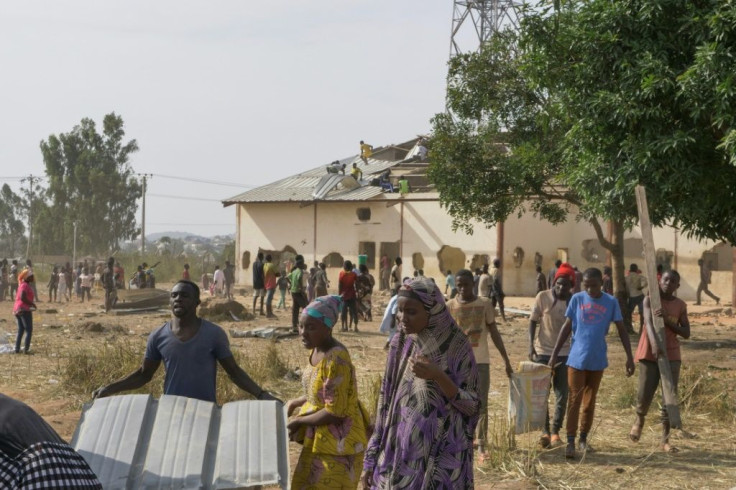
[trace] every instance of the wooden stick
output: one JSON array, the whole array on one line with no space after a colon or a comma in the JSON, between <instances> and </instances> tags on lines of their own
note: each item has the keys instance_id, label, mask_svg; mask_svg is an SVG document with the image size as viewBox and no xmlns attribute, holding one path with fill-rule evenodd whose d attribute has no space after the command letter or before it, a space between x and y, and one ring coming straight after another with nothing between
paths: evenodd
<instances>
[{"instance_id":1,"label":"wooden stick","mask_svg":"<svg viewBox=\"0 0 736 490\"><path fill-rule=\"evenodd\" d=\"M647 278L649 286L649 292L651 311L655 311L661 307L661 301L656 269L656 254L653 237L652 227L649 215L645 188L638 184L635 190L644 251ZM666 356L665 326L663 318L652 315L656 341L662 354L658 356L657 362L659 368L664 402L671 428L682 428L678 399L675 391L669 362Z\"/></svg>"}]
</instances>

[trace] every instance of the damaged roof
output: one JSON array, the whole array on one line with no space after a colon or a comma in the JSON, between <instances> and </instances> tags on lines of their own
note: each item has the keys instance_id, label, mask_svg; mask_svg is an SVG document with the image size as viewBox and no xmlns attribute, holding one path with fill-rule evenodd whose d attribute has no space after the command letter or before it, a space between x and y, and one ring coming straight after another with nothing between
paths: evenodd
<instances>
[{"instance_id":1,"label":"damaged roof","mask_svg":"<svg viewBox=\"0 0 736 490\"><path fill-rule=\"evenodd\" d=\"M85 458L105 489L155 488L231 489L273 485L289 488L289 467L285 412L281 404L274 401L240 401L227 403L221 408L214 403L184 397L164 395L158 401L149 395L125 395L98 399L85 408L72 440L72 446Z\"/></svg>"},{"instance_id":2,"label":"damaged roof","mask_svg":"<svg viewBox=\"0 0 736 490\"><path fill-rule=\"evenodd\" d=\"M317 201L361 201L379 198L393 199L399 196L384 192L381 187L369 184L371 180L376 178L387 169L391 169L392 176L407 175L410 179L411 190L428 190L429 185L426 179L426 164L403 161L414 154L419 137L404 143L374 149L373 157L368 159L368 164L364 163L358 154L341 160L339 164L345 164L345 174L330 174L326 172L330 164L320 166L306 171L242 193L222 201L224 206L240 203L310 202ZM349 174L354 162L363 173L362 182L358 183ZM400 157L392 160L372 158L378 156L383 158Z\"/></svg>"}]
</instances>

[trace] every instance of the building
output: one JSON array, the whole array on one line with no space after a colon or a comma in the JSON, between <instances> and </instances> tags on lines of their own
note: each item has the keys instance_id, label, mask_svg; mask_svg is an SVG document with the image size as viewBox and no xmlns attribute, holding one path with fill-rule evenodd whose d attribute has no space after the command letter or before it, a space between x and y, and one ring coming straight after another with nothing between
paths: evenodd
<instances>
[{"instance_id":1,"label":"building","mask_svg":"<svg viewBox=\"0 0 736 490\"><path fill-rule=\"evenodd\" d=\"M236 205L236 229L237 283L246 286L252 284L251 264L258 252L270 253L282 269L290 267L296 254L303 254L309 266L316 260L327 264L333 292L344 260L357 263L358 255L366 255L367 265L378 281L381 256L403 257L403 276L411 276L415 269L423 269L426 276L435 277L442 287L447 270L474 269L500 255L503 259L504 289L508 295L532 295L535 291L535 265L541 265L545 273L559 257L581 269L605 266L607 256L590 224L572 219L563 224L553 225L530 214L518 218L514 216L502 225L489 227L476 222L472 235L453 228L452 218L441 207L438 194L426 178L427 163L420 158L419 137L406 142L376 149L366 165L357 155L329 165L323 165L248 191L223 201L224 206ZM714 275L710 290L722 298L731 298L732 289L733 251L727 244L689 239L670 228L654 229L658 262L669 268L677 268L683 276L679 296L687 300L694 300L699 278L697 259L704 258L711 266ZM636 263L644 270L640 231L636 227L625 236L625 264ZM408 180L412 192L403 196L380 185L379 176L390 170L389 184L396 190L400 177ZM349 174L353 163L364 173L360 183ZM346 173L332 173L343 165Z\"/></svg>"}]
</instances>

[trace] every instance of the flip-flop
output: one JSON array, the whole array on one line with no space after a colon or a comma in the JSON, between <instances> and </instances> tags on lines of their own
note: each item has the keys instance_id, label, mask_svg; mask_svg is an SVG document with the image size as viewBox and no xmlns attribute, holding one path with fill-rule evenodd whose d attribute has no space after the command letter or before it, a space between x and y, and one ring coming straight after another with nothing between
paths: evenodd
<instances>
[{"instance_id":1,"label":"flip-flop","mask_svg":"<svg viewBox=\"0 0 736 490\"><path fill-rule=\"evenodd\" d=\"M639 441L640 439L641 434L642 430L642 426L638 425L639 424L634 424L631 429L629 436L630 440L635 443Z\"/></svg>"},{"instance_id":2,"label":"flip-flop","mask_svg":"<svg viewBox=\"0 0 736 490\"><path fill-rule=\"evenodd\" d=\"M671 446L667 443L663 445L663 451L668 454L675 454L680 452L680 451L677 447L673 446Z\"/></svg>"}]
</instances>

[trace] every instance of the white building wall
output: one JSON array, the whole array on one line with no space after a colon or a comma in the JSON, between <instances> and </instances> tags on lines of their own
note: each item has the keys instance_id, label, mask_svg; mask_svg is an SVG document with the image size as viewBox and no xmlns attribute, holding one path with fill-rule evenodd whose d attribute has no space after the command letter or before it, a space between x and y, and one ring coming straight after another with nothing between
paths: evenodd
<instances>
[{"instance_id":1,"label":"white building wall","mask_svg":"<svg viewBox=\"0 0 736 490\"><path fill-rule=\"evenodd\" d=\"M252 285L250 265L244 269L242 259L245 251L250 251L250 264L259 249L282 250L288 245L305 256L308 264L322 259L331 252L338 252L344 259L357 262L359 242L376 242L375 268L371 272L378 278L381 242L402 242L403 274L409 276L413 273L412 254L422 253L425 275L433 277L444 287L444 274L439 268L438 252L445 245L459 248L465 255L465 266L469 267L474 254L487 255L492 259L496 256L496 229L479 224L472 235L452 230L452 219L436 202L403 202L403 241L402 236L401 202L389 207L385 202L369 202L349 203L319 202L317 206L315 227L315 205L301 206L297 203L252 204L240 205L236 242L238 261L236 281L241 285ZM508 295L533 295L535 291L535 253L540 253L545 276L557 258L559 250L567 250L567 261L583 270L589 267L604 267L606 259L605 250L597 244L595 232L590 223L571 221L554 226L527 213L521 217L509 219L504 226L504 289ZM717 242L689 239L668 228L654 229L655 247L673 253L672 267L679 270L682 280L678 296L686 300L694 300L699 280L697 261L703 253L716 247ZM710 290L724 299L730 299L732 287L732 274L730 270L715 270ZM635 228L624 235L627 240L626 267L634 261L644 270L644 262L636 243L641 237L640 230ZM585 240L593 240L590 244L597 252L597 260L585 260L583 250ZM371 219L362 223L355 213L358 207L371 207ZM334 292L339 268L328 268ZM520 247L524 253L520 266L514 259L515 247Z\"/></svg>"},{"instance_id":2,"label":"white building wall","mask_svg":"<svg viewBox=\"0 0 736 490\"><path fill-rule=\"evenodd\" d=\"M403 242L402 237L402 202L389 207L385 202L367 202L345 203L319 202L317 206L315 227L315 205L301 207L297 204L285 203L240 205L240 221L238 225L237 254L240 260L236 279L239 285L253 285L250 266L259 249L282 250L289 245L304 256L310 266L314 260L323 260L326 255L336 251L345 259L357 263L360 242L374 242L376 246L375 269L370 272L377 276L380 259L380 242L402 242L403 275L413 274L412 257L413 253L421 253L424 259L424 273L444 285L444 274L439 269L438 251L445 245L457 247L465 253L467 267L474 254L493 256L495 246L495 229L478 225L473 235L452 231L452 219L434 202L403 202ZM370 207L372 217L364 223L357 218L356 210L360 207ZM335 287L339 268L328 268L328 276ZM247 251L251 252L248 267L244 267L243 255Z\"/></svg>"}]
</instances>

